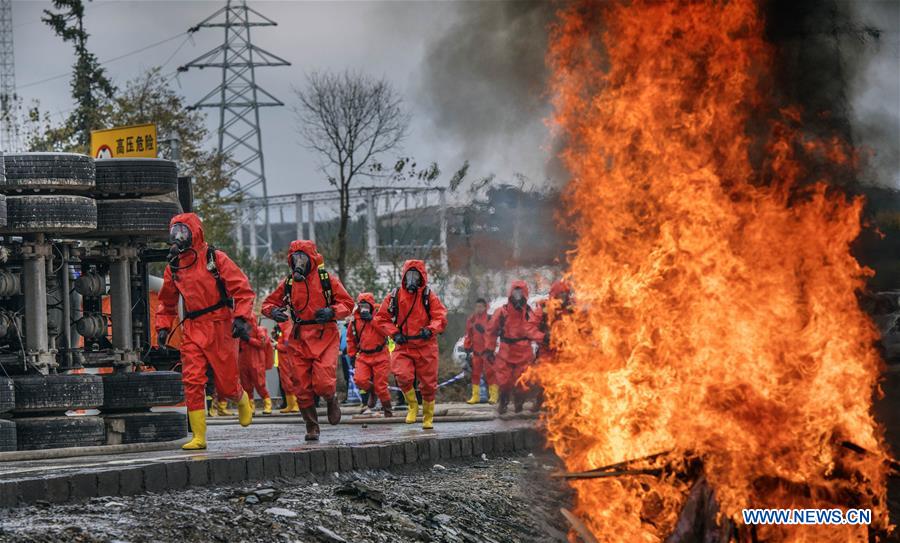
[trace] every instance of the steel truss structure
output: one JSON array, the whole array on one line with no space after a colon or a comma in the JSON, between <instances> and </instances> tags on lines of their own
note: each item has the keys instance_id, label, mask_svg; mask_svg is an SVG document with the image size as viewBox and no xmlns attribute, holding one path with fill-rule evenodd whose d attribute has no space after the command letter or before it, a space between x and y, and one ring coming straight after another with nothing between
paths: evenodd
<instances>
[{"instance_id":1,"label":"steel truss structure","mask_svg":"<svg viewBox=\"0 0 900 543\"><path fill-rule=\"evenodd\" d=\"M442 269L448 270L447 233L448 229L446 188L440 187L387 187L361 187L349 190L351 203L364 204L366 223L366 249L370 261L377 265L384 260L385 251L399 249L411 256L420 251L439 250ZM339 193L335 190L329 190L256 198L247 198L235 207L235 212L245 219L236 222L235 236L239 248L243 248L244 226L249 227L248 238L252 244L258 237L256 233L257 224L252 218L261 214L278 216L281 223L286 223L292 218L296 225L296 239L316 239L317 207L339 201ZM438 214L439 238L436 243L421 245L407 245L400 247L379 242L377 231L377 218L417 209L436 209ZM255 249L251 245L251 255Z\"/></svg>"},{"instance_id":2,"label":"steel truss structure","mask_svg":"<svg viewBox=\"0 0 900 543\"><path fill-rule=\"evenodd\" d=\"M14 49L12 13L12 0L0 0L0 126L0 151L10 152L19 150L18 140L15 123L14 114L16 95Z\"/></svg>"},{"instance_id":3,"label":"steel truss structure","mask_svg":"<svg viewBox=\"0 0 900 543\"><path fill-rule=\"evenodd\" d=\"M221 68L221 83L195 104L191 108L215 108L219 110L218 151L229 157L234 165L227 173L235 176L237 183L229 189L232 195L268 198L259 113L261 107L284 106L282 102L257 84L254 69L261 67L290 66L288 61L260 48L252 43L250 29L254 27L277 26L276 22L247 6L246 0L228 0L225 6L188 30L192 33L204 28L224 28L224 40L222 44L178 68L181 73L191 68ZM268 208L263 208L265 229L251 245L251 256L257 258L257 247L262 246L267 257L271 252L271 229L269 225ZM258 217L247 217L244 219L256 222Z\"/></svg>"}]
</instances>

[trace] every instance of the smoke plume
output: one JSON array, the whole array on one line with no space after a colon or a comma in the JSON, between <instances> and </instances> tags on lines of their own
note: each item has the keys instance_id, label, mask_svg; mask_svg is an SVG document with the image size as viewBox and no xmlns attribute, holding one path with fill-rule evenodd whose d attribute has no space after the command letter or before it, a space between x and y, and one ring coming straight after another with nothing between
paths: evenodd
<instances>
[{"instance_id":1,"label":"smoke plume","mask_svg":"<svg viewBox=\"0 0 900 543\"><path fill-rule=\"evenodd\" d=\"M547 71L544 60L547 44L547 26L552 22L559 3L530 0L516 1L462 2L457 4L455 20L427 46L422 72L421 95L426 110L431 112L435 138L463 142L459 158L470 161L478 174L495 173L504 178L520 172L536 182L553 173L551 143L544 121L550 111L545 90Z\"/></svg>"}]
</instances>

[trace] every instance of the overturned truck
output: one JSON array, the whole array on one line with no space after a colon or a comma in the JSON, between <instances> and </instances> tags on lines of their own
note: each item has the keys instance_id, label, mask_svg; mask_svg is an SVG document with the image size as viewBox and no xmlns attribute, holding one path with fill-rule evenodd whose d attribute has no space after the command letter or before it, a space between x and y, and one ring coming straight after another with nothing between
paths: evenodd
<instances>
[{"instance_id":1,"label":"overturned truck","mask_svg":"<svg viewBox=\"0 0 900 543\"><path fill-rule=\"evenodd\" d=\"M177 440L188 434L183 412L150 409L183 402L180 374L171 370L178 362L178 351L161 351L151 347L151 267L165 261L166 250L152 247L167 236L169 219L190 204L190 179L179 179L175 162L161 159L120 159L94 160L88 156L65 153L29 153L4 155L0 172L0 451L29 450Z\"/></svg>"}]
</instances>

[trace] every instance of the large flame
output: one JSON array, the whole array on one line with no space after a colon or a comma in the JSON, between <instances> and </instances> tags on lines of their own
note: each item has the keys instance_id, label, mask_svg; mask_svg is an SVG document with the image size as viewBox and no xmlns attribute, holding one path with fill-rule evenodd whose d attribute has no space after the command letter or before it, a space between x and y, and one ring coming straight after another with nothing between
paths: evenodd
<instances>
[{"instance_id":1,"label":"large flame","mask_svg":"<svg viewBox=\"0 0 900 543\"><path fill-rule=\"evenodd\" d=\"M530 375L546 388L548 440L573 472L663 452L665 461L698 460L720 508L719 521L736 520L745 507L871 507L876 526L888 528L883 434L872 416L872 398L882 362L873 346L878 333L855 299L868 273L850 254L850 245L860 231L861 202L826 187L827 179L811 183L801 154L837 164L853 162L839 140L814 141L799 130L800 110L776 106L769 86L773 52L763 38L763 20L753 0L710 2L583 2L563 9L552 32L549 55L555 113L552 122L565 142L562 158L572 177L565 191L569 223L579 236L568 270L581 309L552 323L555 357L536 366ZM692 484L677 469L662 476L638 475L576 481L577 512L601 541L660 541L670 534ZM866 527L758 528L759 541L865 541ZM869 451L847 449L846 441Z\"/></svg>"}]
</instances>

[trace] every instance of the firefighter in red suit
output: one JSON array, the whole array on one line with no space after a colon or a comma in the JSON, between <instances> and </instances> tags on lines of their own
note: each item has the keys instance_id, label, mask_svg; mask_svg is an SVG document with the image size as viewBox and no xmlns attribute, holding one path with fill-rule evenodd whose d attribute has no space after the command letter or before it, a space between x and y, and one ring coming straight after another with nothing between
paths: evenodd
<instances>
[{"instance_id":1,"label":"firefighter in red suit","mask_svg":"<svg viewBox=\"0 0 900 543\"><path fill-rule=\"evenodd\" d=\"M290 354L287 344L292 328L290 320L281 323L277 323L272 332L272 336L276 344L276 348L278 359L278 367L279 379L285 402L285 406L279 413L292 413L299 412L299 407L297 403L296 390L293 380L292 367L290 361Z\"/></svg>"},{"instance_id":2,"label":"firefighter in red suit","mask_svg":"<svg viewBox=\"0 0 900 543\"><path fill-rule=\"evenodd\" d=\"M253 333L248 340L241 340L239 345L239 365L241 386L253 400L254 390L263 400L263 414L272 414L272 402L266 386L266 371L270 365L270 360L272 356L272 346L268 336L268 330L263 326L257 324Z\"/></svg>"},{"instance_id":3,"label":"firefighter in red suit","mask_svg":"<svg viewBox=\"0 0 900 543\"><path fill-rule=\"evenodd\" d=\"M382 303L375 318L375 324L393 338L396 345L392 355L391 369L408 405L406 424L416 423L418 404L413 383L418 378L423 401L423 429L433 428L439 356L436 336L444 331L447 324L446 309L436 294L428 287L425 263L420 260L406 260L400 275L401 285L390 293Z\"/></svg>"},{"instance_id":4,"label":"firefighter in red suit","mask_svg":"<svg viewBox=\"0 0 900 543\"><path fill-rule=\"evenodd\" d=\"M360 391L365 391L368 396L368 408L373 409L375 397L381 400L384 416L392 417L392 408L388 385L388 378L390 371L390 356L387 346L387 335L373 323L376 306L374 295L370 293L361 293L357 299L357 307L348 326L347 343L347 354L354 359L354 380Z\"/></svg>"},{"instance_id":5,"label":"firefighter in red suit","mask_svg":"<svg viewBox=\"0 0 900 543\"><path fill-rule=\"evenodd\" d=\"M296 388L299 408L306 424L306 440L313 441L319 438L318 419L313 398L317 395L326 401L328 422L334 425L339 423L341 418L340 404L336 394L336 368L340 347L340 334L336 321L348 317L353 310L354 302L338 278L329 274L324 267L324 259L318 252L315 243L309 240L296 240L291 243L288 254L290 273L266 299L262 310L263 314L278 322L292 321L292 328L288 340L293 383Z\"/></svg>"},{"instance_id":6,"label":"firefighter in red suit","mask_svg":"<svg viewBox=\"0 0 900 543\"><path fill-rule=\"evenodd\" d=\"M248 339L253 331L253 306L255 295L246 276L225 253L210 246L204 240L202 225L198 215L183 212L170 220L170 242L169 265L165 268L163 284L159 292L156 325L158 344L164 346L177 321L179 296L184 301L183 337L180 349L185 398L193 437L183 448L189 450L206 449L206 422L205 395L207 365L212 365L216 390L222 400L230 399L238 403L239 421L242 426L248 426L252 422L253 408L248 395L240 386L238 371L238 338Z\"/></svg>"},{"instance_id":7,"label":"firefighter in red suit","mask_svg":"<svg viewBox=\"0 0 900 543\"><path fill-rule=\"evenodd\" d=\"M541 301L538 306L539 330L545 335L537 354L537 363L551 362L555 356L555 351L550 345L551 323L565 314L570 314L574 312L574 300L570 285L563 280L555 280L551 286L548 298ZM538 411L543 403L543 390L537 387L532 411Z\"/></svg>"},{"instance_id":8,"label":"firefighter in red suit","mask_svg":"<svg viewBox=\"0 0 900 543\"><path fill-rule=\"evenodd\" d=\"M493 354L493 348L488 349L485 335L490 321L490 316L487 311L487 301L479 297L475 304L475 311L467 320L463 347L471 360L471 376L472 396L466 403L471 404L480 403L480 384L483 371L489 392L488 403L493 404L497 403L499 396L499 388L496 382L495 372L492 362L487 359L488 354Z\"/></svg>"},{"instance_id":9,"label":"firefighter in red suit","mask_svg":"<svg viewBox=\"0 0 900 543\"><path fill-rule=\"evenodd\" d=\"M534 361L533 342L542 343L544 335L539 329L539 316L528 304L528 287L525 281L517 280L512 282L509 292L507 303L493 313L487 331L487 344L489 349L499 343L494 362L494 368L500 389L498 411L503 415L507 410L511 395L513 398L516 412L522 412L527 387L518 381L528 364ZM494 353L489 353L488 358L494 358Z\"/></svg>"}]
</instances>

